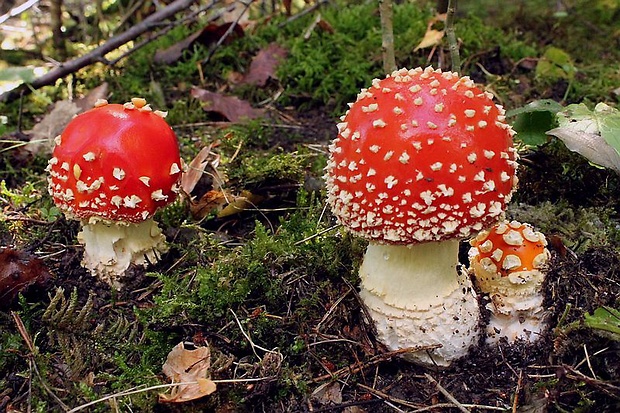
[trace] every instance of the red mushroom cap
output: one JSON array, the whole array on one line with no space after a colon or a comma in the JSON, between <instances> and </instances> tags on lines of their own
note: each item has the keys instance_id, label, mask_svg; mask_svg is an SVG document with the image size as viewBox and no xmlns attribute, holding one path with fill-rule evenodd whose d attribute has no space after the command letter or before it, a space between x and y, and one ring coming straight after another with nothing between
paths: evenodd
<instances>
[{"instance_id":1,"label":"red mushroom cap","mask_svg":"<svg viewBox=\"0 0 620 413\"><path fill-rule=\"evenodd\" d=\"M326 170L328 201L339 221L354 233L378 242L404 244L466 237L496 222L509 200L516 184L516 151L513 147L513 129L505 122L503 109L493 103L491 95L478 89L469 78L430 68L396 71L382 80L375 79L370 89L363 89L338 126L339 134L330 147L330 157Z\"/></svg>"},{"instance_id":2,"label":"red mushroom cap","mask_svg":"<svg viewBox=\"0 0 620 413\"><path fill-rule=\"evenodd\" d=\"M124 105L101 102L94 108L75 117L56 140L56 145L48 165L49 175L49 191L57 205L72 217L83 219L94 217L115 221L141 222L152 216L157 209L173 201L176 197L176 185L181 173L181 164L177 139L173 131L163 118L164 112L153 112L143 99L136 98Z\"/></svg>"}]
</instances>

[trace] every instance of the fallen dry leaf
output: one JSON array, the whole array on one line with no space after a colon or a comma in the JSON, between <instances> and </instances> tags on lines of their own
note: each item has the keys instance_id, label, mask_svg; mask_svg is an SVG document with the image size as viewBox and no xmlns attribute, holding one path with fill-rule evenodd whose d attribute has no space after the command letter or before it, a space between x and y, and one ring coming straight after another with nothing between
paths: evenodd
<instances>
[{"instance_id":1,"label":"fallen dry leaf","mask_svg":"<svg viewBox=\"0 0 620 413\"><path fill-rule=\"evenodd\" d=\"M220 156L212 151L214 147L218 146L219 142L216 142L204 147L194 158L187 167L186 171L182 174L181 183L181 191L191 199L191 194L202 177L206 172L212 179L212 188L219 189L223 186L225 179L218 170Z\"/></svg>"},{"instance_id":2,"label":"fallen dry leaf","mask_svg":"<svg viewBox=\"0 0 620 413\"><path fill-rule=\"evenodd\" d=\"M222 209L221 209L217 215L218 218L221 218L236 214L245 210L252 209L256 207L256 205L265 199L265 197L251 193L251 191L243 190L239 196L234 196L226 206Z\"/></svg>"},{"instance_id":3,"label":"fallen dry leaf","mask_svg":"<svg viewBox=\"0 0 620 413\"><path fill-rule=\"evenodd\" d=\"M107 99L109 91L109 85L107 82L103 82L102 84L89 91L87 95L81 98L75 99L74 102L80 109L81 111L85 111L94 108L96 102L101 99Z\"/></svg>"},{"instance_id":4,"label":"fallen dry leaf","mask_svg":"<svg viewBox=\"0 0 620 413\"><path fill-rule=\"evenodd\" d=\"M198 347L192 350L186 349L183 341L172 349L168 355L167 359L162 368L163 373L174 383L187 383L172 387L171 393L159 394L159 398L160 402L173 403L179 403L197 399L205 396L211 394L216 391L216 384L208 378L210 366L210 351L208 346Z\"/></svg>"},{"instance_id":5,"label":"fallen dry leaf","mask_svg":"<svg viewBox=\"0 0 620 413\"><path fill-rule=\"evenodd\" d=\"M194 220L200 220L212 213L215 212L218 218L224 218L246 210L255 208L255 206L266 198L262 196L253 194L246 190L241 191L240 195L234 195L225 190L210 190L197 200L190 200L190 212Z\"/></svg>"},{"instance_id":6,"label":"fallen dry leaf","mask_svg":"<svg viewBox=\"0 0 620 413\"><path fill-rule=\"evenodd\" d=\"M50 112L44 116L40 122L35 125L31 130L26 132L30 137L30 142L24 146L24 150L34 155L47 155L51 154L54 144L54 138L60 134L73 117L82 111L73 101L66 100L56 102Z\"/></svg>"},{"instance_id":7,"label":"fallen dry leaf","mask_svg":"<svg viewBox=\"0 0 620 413\"><path fill-rule=\"evenodd\" d=\"M26 252L7 248L0 252L0 306L10 303L16 297L18 293L24 290L34 284L41 284L50 278L50 274L42 261Z\"/></svg>"},{"instance_id":8,"label":"fallen dry leaf","mask_svg":"<svg viewBox=\"0 0 620 413\"><path fill-rule=\"evenodd\" d=\"M190 213L195 220L200 220L207 216L213 211L220 212L232 197L229 193L219 190L210 190L197 200L190 200Z\"/></svg>"},{"instance_id":9,"label":"fallen dry leaf","mask_svg":"<svg viewBox=\"0 0 620 413\"><path fill-rule=\"evenodd\" d=\"M24 146L23 150L33 155L47 155L51 154L54 144L54 138L62 133L68 123L72 120L75 115L94 107L94 103L99 99L106 98L108 93L108 84L104 82L99 86L90 91L87 95L74 101L66 100L59 101L55 103L49 113L44 116L31 130L26 132L30 137L30 142Z\"/></svg>"},{"instance_id":10,"label":"fallen dry leaf","mask_svg":"<svg viewBox=\"0 0 620 413\"><path fill-rule=\"evenodd\" d=\"M315 401L322 405L338 404L342 403L342 393L340 385L341 384L336 381L323 384L313 391L311 395L311 400Z\"/></svg>"},{"instance_id":11,"label":"fallen dry leaf","mask_svg":"<svg viewBox=\"0 0 620 413\"><path fill-rule=\"evenodd\" d=\"M287 50L275 43L271 43L265 49L261 49L255 57L253 58L247 73L241 82L243 84L256 85L261 87L265 85L270 78L275 78L275 72L278 66L283 59L286 58Z\"/></svg>"},{"instance_id":12,"label":"fallen dry leaf","mask_svg":"<svg viewBox=\"0 0 620 413\"><path fill-rule=\"evenodd\" d=\"M223 116L231 122L235 123L244 119L253 119L261 117L265 114L263 110L253 108L249 103L234 96L228 96L213 92L197 87L193 87L191 91L191 96L205 103L203 109L208 112L214 112Z\"/></svg>"},{"instance_id":13,"label":"fallen dry leaf","mask_svg":"<svg viewBox=\"0 0 620 413\"><path fill-rule=\"evenodd\" d=\"M433 28L434 24L440 21L445 22L446 16L445 14L439 14L434 17L430 19L427 25L427 29L423 38L420 42L414 49L414 51L425 48L436 46L440 44L445 32L442 30L438 30Z\"/></svg>"}]
</instances>

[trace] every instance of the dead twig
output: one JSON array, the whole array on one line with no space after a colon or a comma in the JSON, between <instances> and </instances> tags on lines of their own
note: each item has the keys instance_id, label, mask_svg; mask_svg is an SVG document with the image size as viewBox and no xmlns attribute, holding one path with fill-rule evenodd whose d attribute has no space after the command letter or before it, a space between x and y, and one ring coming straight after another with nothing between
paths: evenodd
<instances>
[{"instance_id":1,"label":"dead twig","mask_svg":"<svg viewBox=\"0 0 620 413\"><path fill-rule=\"evenodd\" d=\"M314 383L320 382L326 380L335 379L344 374L354 374L359 372L366 368L384 361L390 360L393 357L408 353L422 351L429 351L441 347L440 343L435 345L423 346L419 346L396 350L384 353L374 356L364 363L357 362L350 365L329 373L312 379L311 382Z\"/></svg>"},{"instance_id":2,"label":"dead twig","mask_svg":"<svg viewBox=\"0 0 620 413\"><path fill-rule=\"evenodd\" d=\"M239 22L249 9L250 5L252 4L252 0L239 0L245 6L243 10L239 15L235 21L230 25L226 31L212 48L206 58L201 61L201 64L204 65L209 62L216 51L223 43L227 38L235 29Z\"/></svg>"},{"instance_id":3,"label":"dead twig","mask_svg":"<svg viewBox=\"0 0 620 413\"><path fill-rule=\"evenodd\" d=\"M298 13L290 17L285 21L279 24L278 27L281 28L294 21L314 11L319 8L323 5L328 3L330 1L328 0L320 0L313 5L304 9Z\"/></svg>"},{"instance_id":4,"label":"dead twig","mask_svg":"<svg viewBox=\"0 0 620 413\"><path fill-rule=\"evenodd\" d=\"M12 90L0 95L0 102L9 102L14 100L22 94L29 93L44 86L50 85L62 78L77 71L82 68L97 62L109 63L105 60L105 55L155 27L165 20L190 7L197 0L176 0L171 4L152 14L139 23L133 26L128 30L113 37L101 46L86 54L77 58L64 63L42 76L36 79L31 83L23 84Z\"/></svg>"},{"instance_id":5,"label":"dead twig","mask_svg":"<svg viewBox=\"0 0 620 413\"><path fill-rule=\"evenodd\" d=\"M446 19L445 30L450 52L452 72L460 73L461 69L461 63L460 58L459 47L454 28L454 18L456 11L456 6L457 0L448 0L448 7Z\"/></svg>"},{"instance_id":6,"label":"dead twig","mask_svg":"<svg viewBox=\"0 0 620 413\"><path fill-rule=\"evenodd\" d=\"M382 399L404 406L416 409L420 408L420 404L414 404L408 401L391 396L388 394L379 390L373 388L357 382L357 386L369 392Z\"/></svg>"},{"instance_id":7,"label":"dead twig","mask_svg":"<svg viewBox=\"0 0 620 413\"><path fill-rule=\"evenodd\" d=\"M599 379L594 379L584 374L572 367L567 365L562 366L567 372L565 377L572 380L585 382L587 384L599 389L614 398L620 400L620 387L616 385L610 383Z\"/></svg>"},{"instance_id":8,"label":"dead twig","mask_svg":"<svg viewBox=\"0 0 620 413\"><path fill-rule=\"evenodd\" d=\"M442 386L429 374L425 372L425 376L428 381L435 385L438 390L463 413L470 413L470 411L466 408L453 396Z\"/></svg>"},{"instance_id":9,"label":"dead twig","mask_svg":"<svg viewBox=\"0 0 620 413\"><path fill-rule=\"evenodd\" d=\"M519 373L516 390L515 391L513 403L512 408L512 413L517 413L518 404L519 398L519 393L521 389L522 383L523 373L520 369Z\"/></svg>"},{"instance_id":10,"label":"dead twig","mask_svg":"<svg viewBox=\"0 0 620 413\"><path fill-rule=\"evenodd\" d=\"M11 18L19 15L40 2L40 0L28 0L28 1L18 6L13 8L6 13L0 17L0 24L4 23Z\"/></svg>"},{"instance_id":11,"label":"dead twig","mask_svg":"<svg viewBox=\"0 0 620 413\"><path fill-rule=\"evenodd\" d=\"M412 402L394 397L384 392L365 385L358 382L357 386L369 392L385 401L411 408L416 410L407 411L410 413L420 413L430 411L438 411L441 409L455 408L461 406L465 408L475 409L479 409L483 411L507 411L504 407L491 406L474 404L464 404L444 403L440 403L422 407L421 405L412 403Z\"/></svg>"}]
</instances>

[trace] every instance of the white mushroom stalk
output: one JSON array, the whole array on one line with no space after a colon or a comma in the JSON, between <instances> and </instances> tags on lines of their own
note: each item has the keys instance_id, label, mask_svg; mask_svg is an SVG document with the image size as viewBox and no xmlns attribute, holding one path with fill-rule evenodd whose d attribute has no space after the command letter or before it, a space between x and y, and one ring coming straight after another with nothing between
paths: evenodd
<instances>
[{"instance_id":1,"label":"white mushroom stalk","mask_svg":"<svg viewBox=\"0 0 620 413\"><path fill-rule=\"evenodd\" d=\"M440 344L443 346L430 352L422 351L405 354L404 358L427 365L447 366L454 360L463 356L478 338L479 311L478 302L469 277L461 272L458 258L459 240L441 242L432 242L409 246L383 245L371 242L367 250L360 270L361 284L360 295L376 324L379 340L391 349L399 349Z\"/></svg>"},{"instance_id":2,"label":"white mushroom stalk","mask_svg":"<svg viewBox=\"0 0 620 413\"><path fill-rule=\"evenodd\" d=\"M547 265L550 257L545 236L528 225L515 221L499 223L490 229L482 232L470 242L470 271L475 284L481 292L488 296L489 302L486 307L490 312L490 318L487 330L487 342L493 344L497 343L504 338L510 343L520 340L535 342L546 327L546 312L543 306L544 297L542 289Z\"/></svg>"},{"instance_id":3,"label":"white mushroom stalk","mask_svg":"<svg viewBox=\"0 0 620 413\"><path fill-rule=\"evenodd\" d=\"M478 338L479 307L470 280L458 272L458 242L493 224L500 219L516 185L516 152L512 145L513 130L504 122L504 110L493 103L491 95L478 89L470 79L429 67L396 71L382 80L375 79L371 87L362 91L338 125L338 136L332 143L325 175L328 201L335 216L350 231L371 241L360 270L361 296L377 327L378 339L392 350L431 345L442 346L432 352L410 352L406 358L420 363L444 366L465 355Z\"/></svg>"},{"instance_id":4,"label":"white mushroom stalk","mask_svg":"<svg viewBox=\"0 0 620 413\"><path fill-rule=\"evenodd\" d=\"M145 267L149 264L158 262L162 254L168 251L165 237L156 222L151 218L139 223L120 223L96 218L92 218L82 222L82 228L77 237L80 244L84 245L84 253L82 265L114 288L119 290L122 286L120 278L132 264Z\"/></svg>"}]
</instances>

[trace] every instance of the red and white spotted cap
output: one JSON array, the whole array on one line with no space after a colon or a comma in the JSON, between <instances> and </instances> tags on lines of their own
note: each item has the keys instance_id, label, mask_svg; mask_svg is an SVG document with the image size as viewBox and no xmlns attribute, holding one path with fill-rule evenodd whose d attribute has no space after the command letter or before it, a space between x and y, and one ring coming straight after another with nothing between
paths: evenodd
<instances>
[{"instance_id":1,"label":"red and white spotted cap","mask_svg":"<svg viewBox=\"0 0 620 413\"><path fill-rule=\"evenodd\" d=\"M492 278L509 277L514 273L530 272L544 269L550 258L550 253L546 247L547 243L546 238L542 233L534 230L529 224L512 221L498 223L491 228L483 231L470 241L471 248L469 256L471 264L475 269L475 264L479 264L484 271L478 271L474 273L478 279L483 282L490 281L484 277L490 276Z\"/></svg>"},{"instance_id":2,"label":"red and white spotted cap","mask_svg":"<svg viewBox=\"0 0 620 413\"><path fill-rule=\"evenodd\" d=\"M181 163L177 139L173 131L164 119L166 113L152 110L143 98L135 98L127 104L109 104L104 100L98 101L94 108L75 117L68 125L61 135L57 137L53 155L48 164L49 180L48 190L57 206L72 218L83 219L94 217L115 221L140 222L150 218L157 209L173 201L177 195L177 183L181 174Z\"/></svg>"},{"instance_id":3,"label":"red and white spotted cap","mask_svg":"<svg viewBox=\"0 0 620 413\"><path fill-rule=\"evenodd\" d=\"M505 121L504 110L493 102L491 94L480 90L471 79L429 67L425 69L397 70L383 80L374 79L372 87L362 90L338 126L339 135L332 143L325 176L329 203L338 220L355 234L377 242L397 244L407 244L467 237L495 223L509 201L516 185L517 156L512 139L514 132Z\"/></svg>"}]
</instances>

